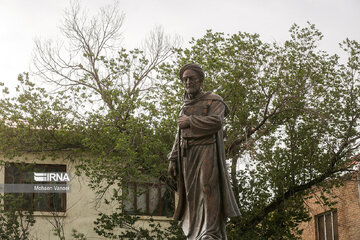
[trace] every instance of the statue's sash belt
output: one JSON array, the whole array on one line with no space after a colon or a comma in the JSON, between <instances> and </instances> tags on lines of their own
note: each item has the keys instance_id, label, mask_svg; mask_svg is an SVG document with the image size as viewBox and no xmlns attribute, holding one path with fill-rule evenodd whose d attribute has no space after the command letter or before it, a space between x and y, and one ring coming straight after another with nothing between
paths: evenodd
<instances>
[{"instance_id":1,"label":"statue's sash belt","mask_svg":"<svg viewBox=\"0 0 360 240\"><path fill-rule=\"evenodd\" d=\"M192 147L190 146L201 145L205 145L212 144L216 142L216 138L214 134L206 136L199 138L187 138L181 137L181 140L180 145L183 151L183 156L186 156L187 150L188 150Z\"/></svg>"}]
</instances>

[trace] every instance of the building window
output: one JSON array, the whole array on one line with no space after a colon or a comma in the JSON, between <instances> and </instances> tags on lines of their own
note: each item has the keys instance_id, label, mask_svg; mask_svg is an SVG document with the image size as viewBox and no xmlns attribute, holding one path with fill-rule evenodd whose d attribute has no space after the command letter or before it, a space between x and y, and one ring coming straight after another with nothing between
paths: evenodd
<instances>
[{"instance_id":1,"label":"building window","mask_svg":"<svg viewBox=\"0 0 360 240\"><path fill-rule=\"evenodd\" d=\"M37 211L62 212L66 212L66 193L5 193L5 208L8 209L11 207L26 211L28 210ZM66 165L50 164L39 164L17 163L5 163L5 184L34 184L34 172L66 172ZM51 182L53 184L66 184L63 182ZM50 182L42 182L42 184L46 184Z\"/></svg>"},{"instance_id":2,"label":"building window","mask_svg":"<svg viewBox=\"0 0 360 240\"><path fill-rule=\"evenodd\" d=\"M174 209L174 194L168 189L164 183L141 183L131 182L126 189L123 189L123 193L125 194L125 198L123 202L123 210L130 214L138 215L159 216L172 216Z\"/></svg>"},{"instance_id":3,"label":"building window","mask_svg":"<svg viewBox=\"0 0 360 240\"><path fill-rule=\"evenodd\" d=\"M316 216L315 215L316 233L316 239L319 240L338 240L338 227L337 216L337 212L338 211L334 210L333 211L329 211Z\"/></svg>"}]
</instances>

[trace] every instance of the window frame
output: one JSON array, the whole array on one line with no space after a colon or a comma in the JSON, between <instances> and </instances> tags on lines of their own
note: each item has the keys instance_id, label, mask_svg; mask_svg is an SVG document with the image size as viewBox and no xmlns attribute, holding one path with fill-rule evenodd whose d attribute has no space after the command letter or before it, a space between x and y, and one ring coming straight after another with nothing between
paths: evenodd
<instances>
[{"instance_id":1,"label":"window frame","mask_svg":"<svg viewBox=\"0 0 360 240\"><path fill-rule=\"evenodd\" d=\"M129 192L133 189L134 191L132 194L132 201L129 199L126 201L131 202L131 206L135 210L126 210L123 202L122 210L127 213L131 215L147 216L166 217L170 217L164 213L162 207L163 201L161 193L163 186L171 195L170 199L172 206L174 206L175 200L175 196L173 192L167 187L166 183L160 181L156 182L141 182L131 181L126 184ZM151 188L158 189L156 194L157 198L157 209L153 212L157 212L152 214L151 215L150 208L151 202L150 192ZM145 211L138 211L138 198L139 194L145 194ZM144 187L145 189L144 193L139 193L138 190L140 187Z\"/></svg>"},{"instance_id":2,"label":"window frame","mask_svg":"<svg viewBox=\"0 0 360 240\"><path fill-rule=\"evenodd\" d=\"M338 226L338 220L337 209L333 209L333 210L326 211L320 214L318 214L314 216L315 222L315 228L316 240L337 240L339 239ZM326 224L327 218L329 215L330 213L331 220L330 218L331 226L331 237L330 239L327 235L327 228ZM321 238L320 237L320 226L319 221L321 221L320 218L323 218L323 236L325 237Z\"/></svg>"},{"instance_id":3,"label":"window frame","mask_svg":"<svg viewBox=\"0 0 360 240\"><path fill-rule=\"evenodd\" d=\"M27 173L36 171L49 172L66 172L67 168L67 164L49 164L35 163L13 162L6 162L4 169L4 184L19 184L34 183L34 179L29 180L25 178ZM31 196L31 205L30 209L26 206L19 206L19 209L23 211L53 212L60 212L65 213L67 206L67 193L34 193L4 193L7 194L15 195L21 194L22 196L26 195ZM61 198L61 209L51 209L51 203L52 195L59 195ZM36 198L44 196L46 195L46 208L42 209L36 207ZM20 176L11 176L8 167L15 167L20 172ZM60 182L52 182L50 184L64 184L66 183ZM45 182L40 183L43 184L49 184L50 182ZM5 208L7 207L6 200L4 203ZM27 168L24 173L22 168Z\"/></svg>"}]
</instances>

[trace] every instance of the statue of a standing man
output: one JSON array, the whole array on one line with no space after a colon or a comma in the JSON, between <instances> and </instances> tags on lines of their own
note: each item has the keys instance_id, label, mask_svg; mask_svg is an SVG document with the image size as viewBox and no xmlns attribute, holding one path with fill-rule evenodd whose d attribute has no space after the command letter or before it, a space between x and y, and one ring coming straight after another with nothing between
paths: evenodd
<instances>
[{"instance_id":1,"label":"statue of a standing man","mask_svg":"<svg viewBox=\"0 0 360 240\"><path fill-rule=\"evenodd\" d=\"M210 92L202 92L202 83L204 79L204 73L201 67L196 64L186 64L181 69L179 75L185 86L186 93L184 99L184 105L181 110L178 120L178 131L173 148L169 156L169 174L177 180L179 199L177 207L174 214L174 219L178 220L188 240L194 240L227 239L225 231L225 224L226 218L240 215L230 183L225 164L225 153L224 149L222 125L224 118L228 113L228 108L220 96Z\"/></svg>"}]
</instances>

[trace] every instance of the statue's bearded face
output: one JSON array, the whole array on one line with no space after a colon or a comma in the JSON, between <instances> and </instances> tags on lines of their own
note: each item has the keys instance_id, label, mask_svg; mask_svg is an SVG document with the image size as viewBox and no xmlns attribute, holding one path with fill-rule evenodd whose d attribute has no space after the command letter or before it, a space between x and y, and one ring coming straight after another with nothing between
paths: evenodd
<instances>
[{"instance_id":1,"label":"statue's bearded face","mask_svg":"<svg viewBox=\"0 0 360 240\"><path fill-rule=\"evenodd\" d=\"M194 71L189 69L184 71L182 79L184 83L186 92L188 94L195 95L200 92L202 84L201 79L200 81L198 74Z\"/></svg>"}]
</instances>

